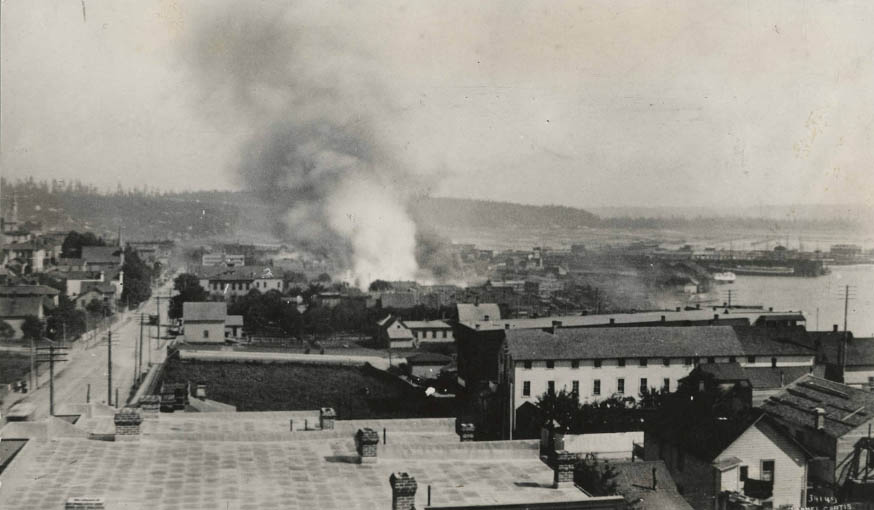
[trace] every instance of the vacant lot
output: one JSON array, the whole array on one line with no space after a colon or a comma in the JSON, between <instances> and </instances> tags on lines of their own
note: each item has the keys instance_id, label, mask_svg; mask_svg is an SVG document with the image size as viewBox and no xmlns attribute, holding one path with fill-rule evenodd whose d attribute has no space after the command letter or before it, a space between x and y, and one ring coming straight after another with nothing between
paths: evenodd
<instances>
[{"instance_id":1,"label":"vacant lot","mask_svg":"<svg viewBox=\"0 0 874 510\"><path fill-rule=\"evenodd\" d=\"M239 411L311 410L323 407L333 407L341 419L436 417L454 416L454 399L448 398L437 399L425 397L421 389L413 388L389 375L369 367L360 367L275 363L266 364L254 363L181 361L177 359L170 359L165 369L161 382L182 383L205 383L208 398L236 406Z\"/></svg>"},{"instance_id":2,"label":"vacant lot","mask_svg":"<svg viewBox=\"0 0 874 510\"><path fill-rule=\"evenodd\" d=\"M0 384L10 384L23 379L26 379L27 375L30 370L30 360L29 356L7 352L0 352ZM39 371L42 372L42 364Z\"/></svg>"}]
</instances>

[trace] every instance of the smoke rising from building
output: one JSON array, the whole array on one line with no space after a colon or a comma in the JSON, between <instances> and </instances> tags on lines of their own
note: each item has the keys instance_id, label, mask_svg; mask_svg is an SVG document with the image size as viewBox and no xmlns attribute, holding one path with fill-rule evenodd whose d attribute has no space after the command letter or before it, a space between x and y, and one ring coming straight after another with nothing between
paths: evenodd
<instances>
[{"instance_id":1,"label":"smoke rising from building","mask_svg":"<svg viewBox=\"0 0 874 510\"><path fill-rule=\"evenodd\" d=\"M374 64L361 49L344 48L328 31L296 25L288 10L234 10L232 15L218 13L201 22L187 53L208 103L218 101L235 106L230 120L219 117L218 121L245 122L249 128L237 168L242 185L253 188L259 197L274 208L276 233L297 248L331 258L347 271L347 278L363 288L375 279L410 279L422 276L417 261L417 225L408 212L411 185L417 178L393 157L383 126L392 107L387 90L367 69Z\"/></svg>"}]
</instances>

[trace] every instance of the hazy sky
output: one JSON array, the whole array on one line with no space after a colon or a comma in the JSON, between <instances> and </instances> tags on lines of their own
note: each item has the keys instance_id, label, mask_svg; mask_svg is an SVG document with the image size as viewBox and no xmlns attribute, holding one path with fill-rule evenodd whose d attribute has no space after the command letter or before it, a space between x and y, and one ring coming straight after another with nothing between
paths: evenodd
<instances>
[{"instance_id":1,"label":"hazy sky","mask_svg":"<svg viewBox=\"0 0 874 510\"><path fill-rule=\"evenodd\" d=\"M389 1L308 2L205 2L78 0L3 0L2 5L2 73L0 77L0 128L3 176L78 179L105 187L151 185L166 189L244 187L239 170L263 111L293 116L310 90L288 80L328 86L345 123L366 117L381 145L409 174L413 192L574 206L829 203L874 202L874 1L651 2ZM228 51L225 43L242 41L244 50ZM259 77L253 84L239 81L249 71ZM294 102L285 99L294 88Z\"/></svg>"}]
</instances>

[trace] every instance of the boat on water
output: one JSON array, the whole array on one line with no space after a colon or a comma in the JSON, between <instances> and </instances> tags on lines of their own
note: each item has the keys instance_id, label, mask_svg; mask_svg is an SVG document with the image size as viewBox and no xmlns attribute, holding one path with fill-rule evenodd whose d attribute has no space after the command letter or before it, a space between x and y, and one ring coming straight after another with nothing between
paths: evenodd
<instances>
[{"instance_id":1,"label":"boat on water","mask_svg":"<svg viewBox=\"0 0 874 510\"><path fill-rule=\"evenodd\" d=\"M736 279L736 273L729 271L713 273L713 278L716 282L723 283L733 283Z\"/></svg>"}]
</instances>

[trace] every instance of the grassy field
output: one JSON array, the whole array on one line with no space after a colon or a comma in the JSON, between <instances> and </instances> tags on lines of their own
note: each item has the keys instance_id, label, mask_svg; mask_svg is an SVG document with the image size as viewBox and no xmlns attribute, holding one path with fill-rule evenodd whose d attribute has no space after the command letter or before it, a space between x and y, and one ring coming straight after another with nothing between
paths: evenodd
<instances>
[{"instance_id":1,"label":"grassy field","mask_svg":"<svg viewBox=\"0 0 874 510\"><path fill-rule=\"evenodd\" d=\"M161 382L180 383L190 382L206 384L207 398L236 406L239 411L313 410L322 407L333 407L341 419L438 417L455 416L455 399L447 398L436 399L426 397L421 389L416 389L376 369L359 367L280 363L254 363L183 361L171 358L166 366Z\"/></svg>"},{"instance_id":2,"label":"grassy field","mask_svg":"<svg viewBox=\"0 0 874 510\"><path fill-rule=\"evenodd\" d=\"M30 369L30 360L29 356L15 353L4 352L0 352L0 384L9 384L19 380L25 379Z\"/></svg>"}]
</instances>

